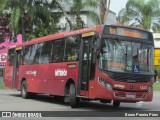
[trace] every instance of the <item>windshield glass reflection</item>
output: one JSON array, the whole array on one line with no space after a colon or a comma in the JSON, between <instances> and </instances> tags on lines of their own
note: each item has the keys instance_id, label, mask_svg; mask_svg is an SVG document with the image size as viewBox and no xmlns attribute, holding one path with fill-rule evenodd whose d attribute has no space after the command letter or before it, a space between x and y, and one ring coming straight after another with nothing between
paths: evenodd
<instances>
[{"instance_id":1,"label":"windshield glass reflection","mask_svg":"<svg viewBox=\"0 0 160 120\"><path fill-rule=\"evenodd\" d=\"M137 43L125 41L113 40L104 40L103 45L102 52L100 55L100 59L99 66L101 69L118 72L126 72L138 74L153 74L153 46L141 43Z\"/></svg>"}]
</instances>

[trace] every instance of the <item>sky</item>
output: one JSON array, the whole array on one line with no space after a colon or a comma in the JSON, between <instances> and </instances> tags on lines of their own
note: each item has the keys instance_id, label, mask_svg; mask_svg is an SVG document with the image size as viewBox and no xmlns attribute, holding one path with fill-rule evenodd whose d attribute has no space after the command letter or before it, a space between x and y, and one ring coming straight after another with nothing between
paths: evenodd
<instances>
[{"instance_id":1,"label":"sky","mask_svg":"<svg viewBox=\"0 0 160 120\"><path fill-rule=\"evenodd\" d=\"M122 8L125 8L125 6L128 0L111 0L110 6L110 10L116 13L117 16L119 12Z\"/></svg>"}]
</instances>

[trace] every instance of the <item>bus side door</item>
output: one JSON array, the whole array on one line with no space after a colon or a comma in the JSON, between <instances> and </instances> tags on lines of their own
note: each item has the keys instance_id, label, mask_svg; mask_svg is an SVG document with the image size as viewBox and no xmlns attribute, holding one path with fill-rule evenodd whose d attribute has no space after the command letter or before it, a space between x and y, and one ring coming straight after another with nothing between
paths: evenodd
<instances>
[{"instance_id":1,"label":"bus side door","mask_svg":"<svg viewBox=\"0 0 160 120\"><path fill-rule=\"evenodd\" d=\"M79 94L80 96L84 96L89 97L89 91L88 93L89 87L89 82L92 78L91 72L92 70L91 71L92 66L91 68L92 54L93 53L92 50L93 50L91 46L91 45L93 42L93 36L88 36L90 37L86 37L82 38L81 42L81 46L80 48L81 50L79 58L81 59L79 59L80 61L79 74L78 81L79 79L78 85L79 89L78 87Z\"/></svg>"}]
</instances>

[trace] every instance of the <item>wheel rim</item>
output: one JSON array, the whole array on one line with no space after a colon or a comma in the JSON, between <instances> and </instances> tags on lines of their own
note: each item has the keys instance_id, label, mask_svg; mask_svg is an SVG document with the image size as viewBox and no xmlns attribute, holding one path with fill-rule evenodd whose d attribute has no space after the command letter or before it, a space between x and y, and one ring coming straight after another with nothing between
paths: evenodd
<instances>
[{"instance_id":1,"label":"wheel rim","mask_svg":"<svg viewBox=\"0 0 160 120\"><path fill-rule=\"evenodd\" d=\"M22 96L25 96L26 94L26 88L24 84L22 87Z\"/></svg>"}]
</instances>

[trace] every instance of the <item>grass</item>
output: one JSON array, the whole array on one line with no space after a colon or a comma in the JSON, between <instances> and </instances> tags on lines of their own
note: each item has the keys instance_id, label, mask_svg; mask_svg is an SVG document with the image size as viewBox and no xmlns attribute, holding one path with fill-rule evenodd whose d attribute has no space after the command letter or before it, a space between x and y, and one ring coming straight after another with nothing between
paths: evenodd
<instances>
[{"instance_id":1,"label":"grass","mask_svg":"<svg viewBox=\"0 0 160 120\"><path fill-rule=\"evenodd\" d=\"M154 89L154 91L160 91L160 83L154 83L153 87Z\"/></svg>"},{"instance_id":2,"label":"grass","mask_svg":"<svg viewBox=\"0 0 160 120\"><path fill-rule=\"evenodd\" d=\"M4 89L4 85L3 82L0 81L0 89Z\"/></svg>"}]
</instances>

